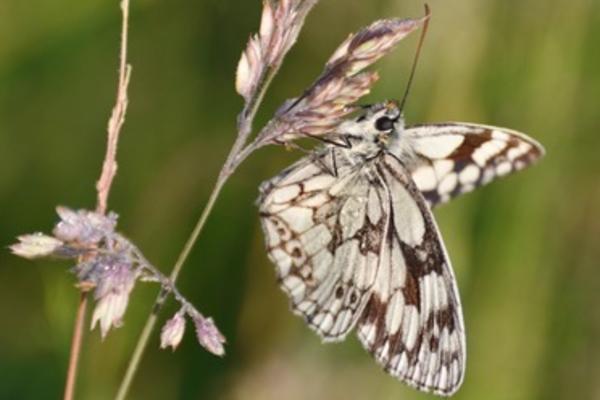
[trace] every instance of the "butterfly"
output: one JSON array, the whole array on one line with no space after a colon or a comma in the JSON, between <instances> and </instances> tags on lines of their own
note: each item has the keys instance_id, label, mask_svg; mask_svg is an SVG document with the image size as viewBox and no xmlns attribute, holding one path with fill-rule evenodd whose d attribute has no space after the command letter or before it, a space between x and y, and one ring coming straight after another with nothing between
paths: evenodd
<instances>
[{"instance_id":1,"label":"butterfly","mask_svg":"<svg viewBox=\"0 0 600 400\"><path fill-rule=\"evenodd\" d=\"M387 101L367 107L360 117L344 121L331 137L331 143L306 156L260 186L259 209L269 258L275 265L279 284L291 300L291 306L325 342L341 341L354 329L364 346L387 372L417 389L445 396L455 393L463 381L466 360L465 331L457 283L431 208L500 177L529 166L544 154L544 148L530 137L508 129L468 123L446 123L406 126L397 101Z\"/></svg>"}]
</instances>

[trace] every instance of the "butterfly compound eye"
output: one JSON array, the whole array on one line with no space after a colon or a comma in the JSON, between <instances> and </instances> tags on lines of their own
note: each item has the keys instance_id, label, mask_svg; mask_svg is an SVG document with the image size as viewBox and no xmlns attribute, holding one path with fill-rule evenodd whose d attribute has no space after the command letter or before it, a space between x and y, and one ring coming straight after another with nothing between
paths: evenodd
<instances>
[{"instance_id":1,"label":"butterfly compound eye","mask_svg":"<svg viewBox=\"0 0 600 400\"><path fill-rule=\"evenodd\" d=\"M394 124L393 120L389 118L384 116L379 118L375 121L375 128L380 131L387 131L392 129Z\"/></svg>"}]
</instances>

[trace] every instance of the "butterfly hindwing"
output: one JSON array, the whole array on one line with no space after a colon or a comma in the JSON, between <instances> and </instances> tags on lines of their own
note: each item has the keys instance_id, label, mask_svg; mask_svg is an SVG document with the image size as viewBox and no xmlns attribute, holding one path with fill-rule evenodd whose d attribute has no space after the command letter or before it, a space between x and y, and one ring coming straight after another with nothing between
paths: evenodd
<instances>
[{"instance_id":1,"label":"butterfly hindwing","mask_svg":"<svg viewBox=\"0 0 600 400\"><path fill-rule=\"evenodd\" d=\"M293 312L303 315L310 326L326 341L341 340L351 330L365 305L375 277L381 240L381 223L386 220L387 210L380 205L384 195L382 185L372 185L362 167L356 167L340 156L341 152L335 147L311 157L306 157L261 187L260 211L261 221L266 238L269 257L275 264L280 285L290 298Z\"/></svg>"},{"instance_id":2,"label":"butterfly hindwing","mask_svg":"<svg viewBox=\"0 0 600 400\"><path fill-rule=\"evenodd\" d=\"M456 283L447 254L429 207L402 164L393 156L386 154L378 164L379 173L387 191L390 211L388 218L389 228L382 248L381 257L375 284L363 314L357 325L358 336L363 344L388 373L419 389L445 395L453 394L460 385L464 376L465 356L465 341L462 314Z\"/></svg>"},{"instance_id":3,"label":"butterfly hindwing","mask_svg":"<svg viewBox=\"0 0 600 400\"><path fill-rule=\"evenodd\" d=\"M537 161L544 153L543 147L537 142L521 133L507 129L483 125L464 123L440 123L436 124L417 125L406 128L403 133L409 142L416 157L415 161L409 166L414 181L431 206L446 202L456 196L488 183L494 179L522 169Z\"/></svg>"}]
</instances>

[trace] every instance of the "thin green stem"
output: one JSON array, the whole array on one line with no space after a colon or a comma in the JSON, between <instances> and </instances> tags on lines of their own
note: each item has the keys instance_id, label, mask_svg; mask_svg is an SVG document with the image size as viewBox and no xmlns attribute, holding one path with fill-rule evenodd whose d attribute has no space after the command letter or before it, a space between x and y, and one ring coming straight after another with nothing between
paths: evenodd
<instances>
[{"instance_id":1,"label":"thin green stem","mask_svg":"<svg viewBox=\"0 0 600 400\"><path fill-rule=\"evenodd\" d=\"M279 69L279 65L268 67L263 78L259 83L255 96L251 98L245 106L239 117L238 135L238 139L234 145L234 149L237 151L232 151L232 155L237 152L247 141L248 137L252 130L252 123L267 90ZM236 145L240 146L236 149Z\"/></svg>"},{"instance_id":2,"label":"thin green stem","mask_svg":"<svg viewBox=\"0 0 600 400\"><path fill-rule=\"evenodd\" d=\"M122 381L115 399L118 400L124 400L126 397L144 352L150 336L158 320L158 310L153 310L148 319L138 340L127 369Z\"/></svg>"},{"instance_id":3,"label":"thin green stem","mask_svg":"<svg viewBox=\"0 0 600 400\"><path fill-rule=\"evenodd\" d=\"M170 275L171 282L175 284L183 266L199 236L226 182L239 166L252 152L258 148L254 143L244 147L251 132L252 122L268 87L279 68L269 68L254 97L249 101L239 117L238 135L220 172L216 183L204 208L197 222L176 261ZM123 379L120 385L116 399L124 400L129 390L149 341L150 336L156 325L159 313L169 294L168 290L162 289L159 293L152 310L139 337L133 354L129 362Z\"/></svg>"},{"instance_id":4,"label":"thin green stem","mask_svg":"<svg viewBox=\"0 0 600 400\"><path fill-rule=\"evenodd\" d=\"M265 144L256 140L247 145L252 129L252 125L256 114L270 84L281 66L286 50L278 61L266 68L263 77L259 81L256 91L246 103L238 118L238 135L220 172L214 187L206 204L192 232L177 259L170 276L173 286L182 269L208 218L225 183L238 167L251 153ZM117 400L124 400L128 392L149 340L150 335L156 325L158 314L168 296L168 291L163 288L158 295L150 315L147 320L128 365L127 370L118 392ZM317 0L307 0L298 6L297 12L299 20L297 28L299 30L307 14L317 2Z\"/></svg>"},{"instance_id":5,"label":"thin green stem","mask_svg":"<svg viewBox=\"0 0 600 400\"><path fill-rule=\"evenodd\" d=\"M150 336L154 329L158 319L158 315L168 295L168 291L163 288L159 293L156 299L152 310L145 324L142 332L138 340L117 394L116 400L124 400L126 397L138 368L148 343ZM182 267L202 230L226 180L220 176L227 165L224 165L223 169L204 209L193 230L181 251L170 275L170 279L174 284L180 272Z\"/></svg>"}]
</instances>

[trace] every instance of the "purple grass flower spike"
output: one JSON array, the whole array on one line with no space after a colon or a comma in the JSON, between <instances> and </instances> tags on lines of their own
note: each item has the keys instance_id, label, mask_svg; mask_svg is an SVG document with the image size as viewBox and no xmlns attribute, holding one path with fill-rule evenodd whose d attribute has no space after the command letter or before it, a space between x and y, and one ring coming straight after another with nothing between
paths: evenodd
<instances>
[{"instance_id":1,"label":"purple grass flower spike","mask_svg":"<svg viewBox=\"0 0 600 400\"><path fill-rule=\"evenodd\" d=\"M110 213L106 216L98 213L86 210L73 210L59 205L56 210L61 220L55 227L53 233L57 238L66 242L77 242L83 244L95 244L114 231L117 221L117 217L115 213Z\"/></svg>"},{"instance_id":2,"label":"purple grass flower spike","mask_svg":"<svg viewBox=\"0 0 600 400\"><path fill-rule=\"evenodd\" d=\"M54 236L37 233L19 236L19 242L11 245L10 249L15 255L30 259L50 256L74 260L75 265L71 270L78 280L76 286L85 291L93 290L96 303L91 320L91 330L99 325L103 340L110 330L121 326L129 301L129 297L137 281L157 282L180 303L181 309L163 328L161 339L161 348L170 347L174 350L181 342L185 329L185 314L200 316L197 331L202 345L215 354L222 355L224 339L212 321L203 319L199 311L182 295L169 278L165 276L145 258L139 249L130 241L115 230L118 216L112 212L105 215L85 209L75 210L59 206L57 212L60 218L53 231Z\"/></svg>"},{"instance_id":3,"label":"purple grass flower spike","mask_svg":"<svg viewBox=\"0 0 600 400\"><path fill-rule=\"evenodd\" d=\"M186 321L183 313L179 311L170 319L166 322L162 329L161 334L161 343L160 347L164 349L170 346L174 350L178 347L183 337L185 331L185 327Z\"/></svg>"},{"instance_id":4,"label":"purple grass flower spike","mask_svg":"<svg viewBox=\"0 0 600 400\"><path fill-rule=\"evenodd\" d=\"M111 327L120 327L122 324L122 318L126 310L129 298L129 295L133 288L137 277L135 272L127 262L119 261L112 263L101 265L102 271L99 275L97 284L94 296L97 301L92 318L91 328L93 329L99 321L102 338L105 337Z\"/></svg>"},{"instance_id":5,"label":"purple grass flower spike","mask_svg":"<svg viewBox=\"0 0 600 400\"><path fill-rule=\"evenodd\" d=\"M287 100L278 110L276 116L260 135L260 141L267 143L286 143L304 137L322 136L332 133L347 115L355 111L354 103L369 92L374 83L379 79L375 71L362 71L390 52L398 42L422 25L428 17L420 19L393 19L376 21L355 34L349 36L336 50L326 64L322 73L315 81L300 97Z\"/></svg>"},{"instance_id":6,"label":"purple grass flower spike","mask_svg":"<svg viewBox=\"0 0 600 400\"><path fill-rule=\"evenodd\" d=\"M48 236L41 233L33 233L35 234L22 235L18 237L19 242L10 246L12 253L18 256L30 259L40 258L52 255L63 245L63 242L51 236Z\"/></svg>"},{"instance_id":7,"label":"purple grass flower spike","mask_svg":"<svg viewBox=\"0 0 600 400\"><path fill-rule=\"evenodd\" d=\"M191 318L193 318L199 343L208 351L218 356L223 356L225 352L224 348L225 338L218 329L211 318L206 318L200 315L196 315Z\"/></svg>"}]
</instances>

